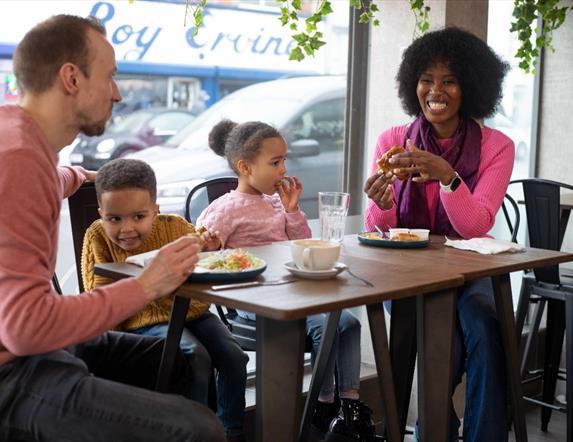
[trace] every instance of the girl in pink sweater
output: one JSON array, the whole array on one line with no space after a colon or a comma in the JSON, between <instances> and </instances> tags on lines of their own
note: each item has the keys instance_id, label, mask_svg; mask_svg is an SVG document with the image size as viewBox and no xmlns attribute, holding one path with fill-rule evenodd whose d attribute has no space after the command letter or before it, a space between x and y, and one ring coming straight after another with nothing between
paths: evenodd
<instances>
[{"instance_id":1,"label":"girl in pink sweater","mask_svg":"<svg viewBox=\"0 0 573 442\"><path fill-rule=\"evenodd\" d=\"M248 122L239 125L225 119L214 127L209 136L209 146L219 155L227 158L230 166L238 176L238 187L214 201L197 219L197 225L207 227L219 232L226 247L233 248L266 244L277 241L291 240L310 237L311 233L305 214L299 210L298 203L303 187L296 177L286 177L285 159L287 154L287 143L276 129L262 122ZM360 362L360 323L351 312L343 310L337 329L337 336L329 360L317 407L312 424L322 432L328 431L332 420L339 413L344 417L333 431L347 435L354 435L349 440L376 441L370 409L359 400ZM313 343L312 358L313 363L321 341L323 331L324 315L315 315L307 318L306 330ZM338 382L341 404L335 403L334 386L334 370L335 362L338 370ZM255 320L254 314L247 312L238 312L241 316Z\"/></svg>"}]
</instances>

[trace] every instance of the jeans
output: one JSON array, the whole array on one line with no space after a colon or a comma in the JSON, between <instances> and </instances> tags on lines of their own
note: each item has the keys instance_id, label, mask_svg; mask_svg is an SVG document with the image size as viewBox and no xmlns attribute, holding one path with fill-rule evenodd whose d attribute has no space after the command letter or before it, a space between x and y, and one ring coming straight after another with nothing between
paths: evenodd
<instances>
[{"instance_id":1,"label":"jeans","mask_svg":"<svg viewBox=\"0 0 573 442\"><path fill-rule=\"evenodd\" d=\"M72 442L120 441L125 442L194 441L225 442L223 427L207 407L178 395L152 392L164 343L160 339L121 333L109 332L88 342L48 353L17 358L0 366L0 440ZM188 364L180 353L174 368L170 391L179 392L188 388Z\"/></svg>"},{"instance_id":2,"label":"jeans","mask_svg":"<svg viewBox=\"0 0 573 442\"><path fill-rule=\"evenodd\" d=\"M453 375L453 389L460 384L464 371L466 372L466 387L463 438L464 442L481 442L486 441L507 442L509 429L508 413L506 371L504 353L499 326L497 319L491 278L484 278L464 284L457 301L457 324L454 336ZM458 441L460 421L451 404L450 441Z\"/></svg>"},{"instance_id":3,"label":"jeans","mask_svg":"<svg viewBox=\"0 0 573 442\"><path fill-rule=\"evenodd\" d=\"M197 319L186 322L180 342L180 346L191 367L190 397L204 404L208 401L209 382L213 373L213 367L217 369L217 415L223 424L228 436L238 436L243 434L245 409L246 369L248 358L232 335L219 318L210 312L206 312ZM163 323L129 331L141 335L166 337L168 324Z\"/></svg>"},{"instance_id":4,"label":"jeans","mask_svg":"<svg viewBox=\"0 0 573 442\"><path fill-rule=\"evenodd\" d=\"M361 325L358 319L348 310L342 310L331 353L328 362L320 394L322 396L328 396L334 393L334 380L335 364L338 369L338 388L340 393L359 389L360 383L360 375L361 353L360 347ZM308 317L306 323L306 333L312 340L311 363L314 365L322 337L326 314L321 314ZM256 320L256 315L250 312L238 311L239 316L247 319Z\"/></svg>"}]
</instances>

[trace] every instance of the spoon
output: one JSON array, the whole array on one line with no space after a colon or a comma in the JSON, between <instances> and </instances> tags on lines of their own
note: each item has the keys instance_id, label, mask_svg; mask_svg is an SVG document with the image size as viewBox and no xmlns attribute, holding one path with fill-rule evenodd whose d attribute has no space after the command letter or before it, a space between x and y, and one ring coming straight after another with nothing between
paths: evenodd
<instances>
[{"instance_id":1,"label":"spoon","mask_svg":"<svg viewBox=\"0 0 573 442\"><path fill-rule=\"evenodd\" d=\"M376 230L380 233L381 238L384 238L385 236L384 232L376 225L374 226Z\"/></svg>"}]
</instances>

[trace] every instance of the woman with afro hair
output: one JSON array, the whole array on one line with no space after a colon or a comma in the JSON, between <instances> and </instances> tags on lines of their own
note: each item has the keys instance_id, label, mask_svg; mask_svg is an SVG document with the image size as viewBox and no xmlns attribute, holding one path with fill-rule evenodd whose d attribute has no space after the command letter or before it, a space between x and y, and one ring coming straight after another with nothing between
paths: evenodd
<instances>
[{"instance_id":1,"label":"woman with afro hair","mask_svg":"<svg viewBox=\"0 0 573 442\"><path fill-rule=\"evenodd\" d=\"M466 31L452 27L428 33L417 39L405 50L397 75L398 93L405 111L415 119L409 125L391 127L378 137L371 175L367 180L364 189L369 199L365 217L365 227L370 232L379 227L428 228L432 233L467 239L486 236L494 223L496 214L502 203L512 171L514 156L514 142L501 132L482 125L480 121L494 113L501 98L502 81L509 67L481 39ZM454 342L454 388L460 383L464 370L467 376L466 401L463 434L464 442L508 441L507 387L503 349L490 277L467 283L460 291L457 300L457 324ZM377 160L393 146L401 146L406 150L389 158L391 172L378 172ZM450 441L457 441L460 422L452 407Z\"/></svg>"}]
</instances>

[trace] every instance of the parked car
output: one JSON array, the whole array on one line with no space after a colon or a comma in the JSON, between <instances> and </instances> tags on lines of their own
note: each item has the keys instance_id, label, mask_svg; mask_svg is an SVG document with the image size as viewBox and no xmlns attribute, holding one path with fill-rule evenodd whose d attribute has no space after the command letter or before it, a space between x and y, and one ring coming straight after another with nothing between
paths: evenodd
<instances>
[{"instance_id":1,"label":"parked car","mask_svg":"<svg viewBox=\"0 0 573 442\"><path fill-rule=\"evenodd\" d=\"M109 160L121 157L157 144L166 140L188 124L196 117L186 110L159 108L150 108L134 112L116 123L110 123L103 135L95 137L90 137L83 135L79 135L75 142L75 146L70 156L70 162L74 165L80 165L91 170L96 170Z\"/></svg>"},{"instance_id":2,"label":"parked car","mask_svg":"<svg viewBox=\"0 0 573 442\"><path fill-rule=\"evenodd\" d=\"M202 113L179 133L162 145L150 148L129 156L143 160L150 164L156 173L158 184L158 202L163 213L175 213L183 215L185 198L190 189L204 180L216 177L234 175L226 160L216 155L208 146L208 134L214 125L225 118L238 122L261 120L274 126L282 133L288 144L286 165L288 175L298 176L304 186L300 206L310 218L318 217L317 196L319 191L336 190L340 188L342 170L346 81L343 76L310 76L274 80L249 86L230 94Z\"/></svg>"}]
</instances>

